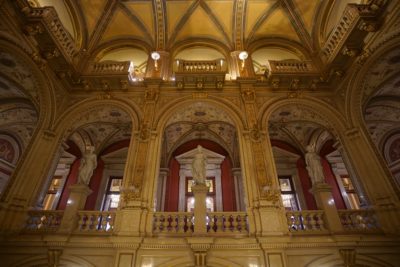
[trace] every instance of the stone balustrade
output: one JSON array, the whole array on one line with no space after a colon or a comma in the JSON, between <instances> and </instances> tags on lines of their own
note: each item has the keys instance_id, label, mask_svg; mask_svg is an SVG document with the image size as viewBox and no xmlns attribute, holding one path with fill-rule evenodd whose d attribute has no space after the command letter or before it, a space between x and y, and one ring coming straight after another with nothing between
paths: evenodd
<instances>
[{"instance_id":1,"label":"stone balustrade","mask_svg":"<svg viewBox=\"0 0 400 267\"><path fill-rule=\"evenodd\" d=\"M348 4L339 22L329 36L322 50L323 52L323 58L328 62L330 58L335 56L338 50L340 50L342 46L340 44L344 43L351 31L355 26L358 20L357 19L359 16L357 5L353 4Z\"/></svg>"},{"instance_id":2,"label":"stone balustrade","mask_svg":"<svg viewBox=\"0 0 400 267\"><path fill-rule=\"evenodd\" d=\"M63 217L63 211L36 210L30 210L32 211L28 211L28 217L24 230L27 231L36 231L53 232L57 231L61 223L61 221Z\"/></svg>"},{"instance_id":3,"label":"stone balustrade","mask_svg":"<svg viewBox=\"0 0 400 267\"><path fill-rule=\"evenodd\" d=\"M208 61L193 61L179 60L178 71L179 72L187 73L196 72L219 72L223 71L220 60Z\"/></svg>"},{"instance_id":4,"label":"stone balustrade","mask_svg":"<svg viewBox=\"0 0 400 267\"><path fill-rule=\"evenodd\" d=\"M102 62L96 63L92 65L91 72L95 74L124 74L124 75L128 74L130 68L130 64L132 64L128 61L123 62L111 61L106 61Z\"/></svg>"},{"instance_id":5,"label":"stone balustrade","mask_svg":"<svg viewBox=\"0 0 400 267\"><path fill-rule=\"evenodd\" d=\"M302 211L290 211L286 212L286 215L289 231L293 233L304 233L309 232L316 233L320 232L321 233L327 232L327 229L325 228L324 215L324 211L320 210L304 210Z\"/></svg>"},{"instance_id":6,"label":"stone balustrade","mask_svg":"<svg viewBox=\"0 0 400 267\"><path fill-rule=\"evenodd\" d=\"M375 215L375 211L370 209L365 210L338 210L339 215L344 231L353 231L355 232L360 231L364 232L366 231L375 232L380 231L379 225Z\"/></svg>"},{"instance_id":7,"label":"stone balustrade","mask_svg":"<svg viewBox=\"0 0 400 267\"><path fill-rule=\"evenodd\" d=\"M267 76L271 75L280 74L302 74L317 73L317 69L313 66L312 61L308 61L288 60L282 60L278 61L274 60L268 60L267 62L268 74Z\"/></svg>"},{"instance_id":8,"label":"stone balustrade","mask_svg":"<svg viewBox=\"0 0 400 267\"><path fill-rule=\"evenodd\" d=\"M40 22L47 30L59 47L61 52L68 56L70 61L74 57L78 50L76 46L75 42L73 38L63 25L56 12L54 7L45 7L37 8L31 7L27 1L18 1L18 4L22 11L25 15L29 22L34 23Z\"/></svg>"},{"instance_id":9,"label":"stone balustrade","mask_svg":"<svg viewBox=\"0 0 400 267\"><path fill-rule=\"evenodd\" d=\"M77 230L79 232L112 232L114 224L115 216L115 212L107 211L79 211L78 214L79 220Z\"/></svg>"},{"instance_id":10,"label":"stone balustrade","mask_svg":"<svg viewBox=\"0 0 400 267\"><path fill-rule=\"evenodd\" d=\"M248 232L247 214L243 212L213 212L207 214L207 232L210 233L235 233L235 234L239 233L243 233L247 234Z\"/></svg>"},{"instance_id":11,"label":"stone balustrade","mask_svg":"<svg viewBox=\"0 0 400 267\"><path fill-rule=\"evenodd\" d=\"M187 233L188 234L194 232L194 217L192 213L184 212L155 212L153 215L153 234L174 234L178 233L183 234Z\"/></svg>"}]
</instances>

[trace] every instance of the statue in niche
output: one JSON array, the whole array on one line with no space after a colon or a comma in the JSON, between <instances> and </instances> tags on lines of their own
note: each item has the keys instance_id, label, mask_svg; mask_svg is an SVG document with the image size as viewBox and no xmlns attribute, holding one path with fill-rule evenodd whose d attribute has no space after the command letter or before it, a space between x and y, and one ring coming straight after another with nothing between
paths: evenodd
<instances>
[{"instance_id":1,"label":"statue in niche","mask_svg":"<svg viewBox=\"0 0 400 267\"><path fill-rule=\"evenodd\" d=\"M195 184L203 184L203 186L206 182L206 173L207 159L200 145L198 145L197 148L197 152L192 163L192 173Z\"/></svg>"},{"instance_id":2,"label":"statue in niche","mask_svg":"<svg viewBox=\"0 0 400 267\"><path fill-rule=\"evenodd\" d=\"M95 153L94 152L94 147L90 146L92 147L88 147L82 158L80 162L79 172L78 179L78 184L83 184L88 185L93 174L94 169L97 167L97 157Z\"/></svg>"},{"instance_id":3,"label":"statue in niche","mask_svg":"<svg viewBox=\"0 0 400 267\"><path fill-rule=\"evenodd\" d=\"M312 145L308 145L306 149L308 151L305 155L305 159L307 166L307 170L311 179L313 185L321 183L325 183L325 179L321 162L321 158L320 157L315 151L315 147Z\"/></svg>"}]
</instances>

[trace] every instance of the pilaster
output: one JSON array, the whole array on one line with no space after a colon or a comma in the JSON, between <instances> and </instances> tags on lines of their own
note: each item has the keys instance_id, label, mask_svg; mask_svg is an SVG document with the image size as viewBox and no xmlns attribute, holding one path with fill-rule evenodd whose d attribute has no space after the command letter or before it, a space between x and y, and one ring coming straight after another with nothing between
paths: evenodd
<instances>
[{"instance_id":1,"label":"pilaster","mask_svg":"<svg viewBox=\"0 0 400 267\"><path fill-rule=\"evenodd\" d=\"M2 197L0 212L0 231L17 231L24 227L27 209L35 205L37 196L43 186L53 159L56 148L59 144L58 139L55 133L49 130L39 129L36 134L31 140L29 145L25 152L25 155L18 164Z\"/></svg>"},{"instance_id":2,"label":"pilaster","mask_svg":"<svg viewBox=\"0 0 400 267\"><path fill-rule=\"evenodd\" d=\"M347 131L343 136L343 144L351 161L352 165L356 170L370 201L370 203L374 209L383 230L388 233L398 233L400 230L400 211L399 192L389 172L385 168L383 162L381 162L362 131L356 127Z\"/></svg>"}]
</instances>

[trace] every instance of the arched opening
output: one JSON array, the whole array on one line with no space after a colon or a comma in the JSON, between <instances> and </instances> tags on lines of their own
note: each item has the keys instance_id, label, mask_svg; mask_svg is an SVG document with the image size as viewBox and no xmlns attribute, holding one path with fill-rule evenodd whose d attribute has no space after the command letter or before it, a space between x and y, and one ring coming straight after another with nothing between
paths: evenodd
<instances>
[{"instance_id":1,"label":"arched opening","mask_svg":"<svg viewBox=\"0 0 400 267\"><path fill-rule=\"evenodd\" d=\"M244 195L240 170L237 131L234 123L226 112L206 102L196 102L196 103L178 110L169 118L164 131L162 146L161 165L157 193L157 211L190 211L193 207L193 197L191 191L193 180L191 165L198 145L202 146L207 159L206 175L209 188L208 197L208 211L237 211L244 210Z\"/></svg>"},{"instance_id":2,"label":"arched opening","mask_svg":"<svg viewBox=\"0 0 400 267\"><path fill-rule=\"evenodd\" d=\"M364 100L363 107L363 115L366 126L371 138L377 149L386 162L388 167L396 182L398 187L400 186L400 116L398 115L400 112L400 79L398 69L400 65L400 48L397 47L379 58L372 66L374 66L367 72L365 84L369 86L364 88L364 94L370 96Z\"/></svg>"},{"instance_id":3,"label":"arched opening","mask_svg":"<svg viewBox=\"0 0 400 267\"><path fill-rule=\"evenodd\" d=\"M269 132L273 149L274 159L276 163L277 173L281 189L282 198L285 209L289 210L316 209L317 205L312 190L314 184L321 182L328 184L332 189L332 196L337 209L358 209L361 205L356 184L347 166L340 150L335 147L335 139L333 133L327 129L331 128L327 123L314 113L304 108L294 105L280 107L271 114L269 122ZM314 167L308 159L307 154L315 152L322 175L320 182L310 173ZM312 147L313 151L309 151Z\"/></svg>"},{"instance_id":4,"label":"arched opening","mask_svg":"<svg viewBox=\"0 0 400 267\"><path fill-rule=\"evenodd\" d=\"M15 56L2 50L0 53L0 131L0 195L4 192L9 181L20 159L28 145L33 135L39 120L38 99L37 83L32 74L31 70Z\"/></svg>"},{"instance_id":5,"label":"arched opening","mask_svg":"<svg viewBox=\"0 0 400 267\"><path fill-rule=\"evenodd\" d=\"M43 200L42 204L44 209L65 209L69 195L69 186L81 182L79 178L81 164L86 153L93 153L96 159L90 171L91 173L86 183L93 192L88 196L85 206L85 210L114 210L118 207L120 192L132 129L132 124L129 115L123 110L117 107L107 106L92 110L71 126L71 130L58 154L55 158L55 163L48 180L47 190L43 195Z\"/></svg>"}]
</instances>

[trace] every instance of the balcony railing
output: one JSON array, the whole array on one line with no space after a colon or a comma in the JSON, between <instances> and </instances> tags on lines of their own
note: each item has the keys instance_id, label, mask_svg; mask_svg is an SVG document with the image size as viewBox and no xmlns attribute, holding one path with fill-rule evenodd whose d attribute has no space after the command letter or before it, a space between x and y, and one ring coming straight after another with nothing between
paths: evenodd
<instances>
[{"instance_id":1,"label":"balcony railing","mask_svg":"<svg viewBox=\"0 0 400 267\"><path fill-rule=\"evenodd\" d=\"M277 61L273 60L268 60L267 69L268 67L268 75L285 74L307 74L316 73L317 71L311 61L286 60Z\"/></svg>"},{"instance_id":2,"label":"balcony railing","mask_svg":"<svg viewBox=\"0 0 400 267\"><path fill-rule=\"evenodd\" d=\"M79 211L78 213L79 219L77 231L80 232L87 232L85 233L92 232L111 232L113 231L115 216L115 212L105 211Z\"/></svg>"},{"instance_id":3,"label":"balcony railing","mask_svg":"<svg viewBox=\"0 0 400 267\"><path fill-rule=\"evenodd\" d=\"M344 231L351 231L356 232L360 231L365 232L380 232L380 227L377 221L376 216L374 210L369 209L367 210L338 210L339 215Z\"/></svg>"},{"instance_id":4,"label":"balcony railing","mask_svg":"<svg viewBox=\"0 0 400 267\"><path fill-rule=\"evenodd\" d=\"M128 74L128 73L130 69L131 62L127 61L123 62L111 61L103 61L105 62L101 62L93 64L91 68L91 72L94 74L122 74Z\"/></svg>"},{"instance_id":5,"label":"balcony railing","mask_svg":"<svg viewBox=\"0 0 400 267\"><path fill-rule=\"evenodd\" d=\"M63 215L63 211L57 211L37 210L33 210L28 212L28 216L29 216L24 230L27 231L34 231L53 232L57 231L61 223L61 222Z\"/></svg>"},{"instance_id":6,"label":"balcony railing","mask_svg":"<svg viewBox=\"0 0 400 267\"><path fill-rule=\"evenodd\" d=\"M243 212L211 212L213 213L208 213L207 218L207 233L214 233L218 234L221 233L225 234L229 233L238 234L247 234L248 232L247 214Z\"/></svg>"},{"instance_id":7,"label":"balcony railing","mask_svg":"<svg viewBox=\"0 0 400 267\"><path fill-rule=\"evenodd\" d=\"M177 72L185 73L200 72L205 73L203 72L209 73L216 72L220 72L224 71L223 66L227 64L225 63L221 64L221 60L205 61L193 61L179 60L179 64L177 67Z\"/></svg>"},{"instance_id":8,"label":"balcony railing","mask_svg":"<svg viewBox=\"0 0 400 267\"><path fill-rule=\"evenodd\" d=\"M325 228L324 215L324 211L320 210L305 210L301 211L290 211L286 213L287 222L289 231L293 233L326 233L327 229Z\"/></svg>"},{"instance_id":9,"label":"balcony railing","mask_svg":"<svg viewBox=\"0 0 400 267\"><path fill-rule=\"evenodd\" d=\"M194 230L194 217L192 213L184 212L156 212L153 216L153 234L191 234Z\"/></svg>"}]
</instances>

